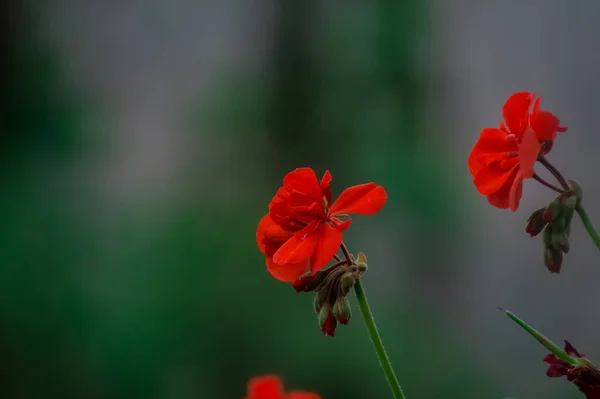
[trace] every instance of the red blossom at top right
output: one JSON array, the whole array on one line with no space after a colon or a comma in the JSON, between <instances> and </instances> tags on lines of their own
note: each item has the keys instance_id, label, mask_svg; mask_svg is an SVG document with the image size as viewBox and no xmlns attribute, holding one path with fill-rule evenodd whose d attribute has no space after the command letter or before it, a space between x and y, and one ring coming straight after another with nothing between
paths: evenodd
<instances>
[{"instance_id":1,"label":"red blossom at top right","mask_svg":"<svg viewBox=\"0 0 600 399\"><path fill-rule=\"evenodd\" d=\"M499 128L484 128L481 133L468 158L469 169L474 179L474 184L481 195L485 195L489 203L496 207L503 209L509 208L513 211L517 210L522 194L523 180L534 176L533 166L537 159L539 154L547 154L551 149L558 132L565 132L568 128L560 126L560 120L551 112L540 109L540 98L535 99L535 93L519 92L510 96L504 105L502 111L504 121L500 123Z\"/></svg>"}]
</instances>

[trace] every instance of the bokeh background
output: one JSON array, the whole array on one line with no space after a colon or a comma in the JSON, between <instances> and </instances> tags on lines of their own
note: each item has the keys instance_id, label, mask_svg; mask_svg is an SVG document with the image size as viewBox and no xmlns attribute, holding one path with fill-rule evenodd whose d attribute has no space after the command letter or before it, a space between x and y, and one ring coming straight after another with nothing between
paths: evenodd
<instances>
[{"instance_id":1,"label":"bokeh background","mask_svg":"<svg viewBox=\"0 0 600 399\"><path fill-rule=\"evenodd\" d=\"M580 398L580 394L566 381L545 377L544 349L495 309L498 305L512 310L559 343L565 337L593 360L599 361L600 254L575 219L571 248L560 276L550 274L543 266L541 239L530 239L523 231L528 214L554 197L549 190L527 181L521 207L515 214L493 208L474 189L465 162L481 128L498 124L505 99L515 91L537 91L545 108L555 112L570 131L560 136L550 157L558 168L582 184L590 217L600 223L600 188L595 155L600 144L597 128L600 57L597 48L600 3L590 1L400 0L363 1L185 0L159 1L56 0L47 2L3 0L0 12L1 91L0 184L0 392L2 398L242 399L248 377L272 372L281 375L288 387L317 391L326 399L390 398L389 392L356 307L351 325L339 327L335 338L323 337L312 312L312 298L274 280L266 271L254 239L256 225L285 173L302 165L332 172L334 196L350 185L373 181L386 186L390 199L381 214L357 218L344 239L353 251L366 251L371 268L363 281L390 355L409 398Z\"/></svg>"}]
</instances>

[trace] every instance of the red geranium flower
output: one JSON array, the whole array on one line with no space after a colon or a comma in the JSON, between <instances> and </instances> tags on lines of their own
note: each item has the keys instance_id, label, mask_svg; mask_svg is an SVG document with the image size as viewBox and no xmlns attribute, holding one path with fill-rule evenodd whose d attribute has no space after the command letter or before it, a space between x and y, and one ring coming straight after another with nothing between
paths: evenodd
<instances>
[{"instance_id":1,"label":"red geranium flower","mask_svg":"<svg viewBox=\"0 0 600 399\"><path fill-rule=\"evenodd\" d=\"M587 360L578 365L571 364L553 354L548 354L544 359L545 362L550 364L546 374L550 377L557 377L566 376L568 380L572 382L578 387L580 391L584 393L587 399L600 399L600 371L571 345L568 341L565 340L565 352L570 356L579 359Z\"/></svg>"},{"instance_id":2,"label":"red geranium flower","mask_svg":"<svg viewBox=\"0 0 600 399\"><path fill-rule=\"evenodd\" d=\"M559 119L550 112L539 109L540 103L540 97L534 101L535 93L520 92L511 95L504 105L502 111L504 122L500 122L500 128L486 128L481 131L480 136L468 159L468 164L470 172L474 178L474 183L478 191L487 197L489 203L501 209L509 208L513 211L517 210L522 194L523 179L534 177L533 166L540 152L544 154L549 153L558 132L565 132L567 128L561 127ZM533 111L529 111L533 103Z\"/></svg>"},{"instance_id":3,"label":"red geranium flower","mask_svg":"<svg viewBox=\"0 0 600 399\"><path fill-rule=\"evenodd\" d=\"M299 391L294 391L287 393L284 392L282 383L279 377L270 374L269 376L257 377L250 379L248 386L248 394L246 399L322 399L318 394Z\"/></svg>"},{"instance_id":4,"label":"red geranium flower","mask_svg":"<svg viewBox=\"0 0 600 399\"><path fill-rule=\"evenodd\" d=\"M265 256L268 271L279 281L293 282L308 270L313 274L325 266L336 254L342 241L342 232L349 227L351 220L347 214L360 214L369 215L377 213L386 202L387 196L385 189L373 183L368 183L351 187L342 192L336 201L332 203L330 184L332 178L330 172L326 171L320 182L311 168L299 168L287 174L283 180L283 184L269 204L269 213L262 218L258 225L256 236L258 247Z\"/></svg>"}]
</instances>

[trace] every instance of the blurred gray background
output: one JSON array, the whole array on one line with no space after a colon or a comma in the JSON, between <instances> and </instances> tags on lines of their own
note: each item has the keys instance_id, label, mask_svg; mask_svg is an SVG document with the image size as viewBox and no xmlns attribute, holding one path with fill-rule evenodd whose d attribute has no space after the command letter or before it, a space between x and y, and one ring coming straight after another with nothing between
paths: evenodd
<instances>
[{"instance_id":1,"label":"blurred gray background","mask_svg":"<svg viewBox=\"0 0 600 399\"><path fill-rule=\"evenodd\" d=\"M391 397L356 307L352 324L338 328L335 339L321 336L308 294L299 295L267 274L254 240L255 227L286 172L302 165L332 172L334 196L350 185L373 181L386 186L390 199L378 216L357 218L344 239L352 251L368 253L370 270L363 280L386 345L408 398L580 398L569 382L545 377L544 349L495 309L500 306L511 310L557 342L568 339L592 360L600 361L598 342L600 255L578 220L574 220L571 248L560 275L552 275L543 266L541 238L532 239L523 231L529 213L553 200L552 192L528 180L518 212L494 209L473 187L465 160L483 127L497 126L504 101L515 91L538 92L544 109L554 112L570 130L559 137L549 158L568 177L581 183L589 216L600 224L600 189L593 167L600 139L595 130L600 59L596 50L600 4L590 1L403 1L355 2L197 1L75 1L3 2L3 90L0 258L0 393L7 398L51 397L122 398L243 398L248 377L277 372L289 387L319 392L325 399Z\"/></svg>"}]
</instances>

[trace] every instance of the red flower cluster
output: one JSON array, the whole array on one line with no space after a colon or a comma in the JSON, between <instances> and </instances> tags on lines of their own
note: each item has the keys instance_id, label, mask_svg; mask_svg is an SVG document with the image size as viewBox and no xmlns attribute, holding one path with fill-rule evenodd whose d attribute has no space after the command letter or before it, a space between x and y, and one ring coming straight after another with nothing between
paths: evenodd
<instances>
[{"instance_id":1,"label":"red flower cluster","mask_svg":"<svg viewBox=\"0 0 600 399\"><path fill-rule=\"evenodd\" d=\"M561 127L559 119L551 113L540 109L540 98L534 101L535 93L521 92L511 95L504 105L502 111L504 122L500 122L499 128L486 128L481 131L479 139L472 150L468 160L469 169L474 179L474 183L479 193L486 196L490 204L502 209L509 208L513 211L517 210L522 194L523 179L534 177L533 166L540 152L544 154L549 153L558 132L565 132L567 128ZM529 111L533 103L533 111Z\"/></svg>"},{"instance_id":2,"label":"red flower cluster","mask_svg":"<svg viewBox=\"0 0 600 399\"><path fill-rule=\"evenodd\" d=\"M550 377L557 377L566 376L568 380L572 382L585 394L587 399L600 399L600 371L591 364L574 365L560 359L555 354L548 354L544 359L545 362L550 364L546 374ZM584 355L579 353L569 342L565 340L565 351L569 356L583 359Z\"/></svg>"},{"instance_id":3,"label":"red flower cluster","mask_svg":"<svg viewBox=\"0 0 600 399\"><path fill-rule=\"evenodd\" d=\"M251 379L248 384L248 393L246 399L322 399L318 394L299 391L294 391L287 393L284 392L282 383L279 377L270 374L269 376L257 377Z\"/></svg>"},{"instance_id":4,"label":"red flower cluster","mask_svg":"<svg viewBox=\"0 0 600 399\"><path fill-rule=\"evenodd\" d=\"M313 275L327 264L336 254L342 241L342 232L349 227L351 220L348 214L360 214L369 215L377 213L385 204L387 197L385 189L373 183L368 183L351 187L342 192L338 199L332 203L332 196L330 188L331 174L327 170L319 183L314 171L310 168L299 168L287 174L283 180L283 184L269 204L269 212L259 222L256 234L257 245L265 257L268 271L279 281L293 282L309 270Z\"/></svg>"}]
</instances>

